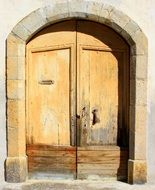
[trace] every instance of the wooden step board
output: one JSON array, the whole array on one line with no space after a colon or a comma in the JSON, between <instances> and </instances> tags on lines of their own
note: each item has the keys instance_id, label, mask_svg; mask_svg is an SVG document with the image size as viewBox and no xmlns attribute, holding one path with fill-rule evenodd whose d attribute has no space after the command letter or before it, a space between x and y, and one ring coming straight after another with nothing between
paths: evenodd
<instances>
[{"instance_id":1,"label":"wooden step board","mask_svg":"<svg viewBox=\"0 0 155 190\"><path fill-rule=\"evenodd\" d=\"M65 146L57 146L39 145L27 145L28 165L29 174L30 178L75 178L76 172L76 149L75 147Z\"/></svg>"},{"instance_id":2,"label":"wooden step board","mask_svg":"<svg viewBox=\"0 0 155 190\"><path fill-rule=\"evenodd\" d=\"M58 146L36 145L27 145L28 166L29 174L30 178L71 178L86 179L93 178L95 179L109 177L114 177L120 180L124 180L127 179L127 171L128 153L128 149L124 148L121 148L117 146L98 146L80 147Z\"/></svg>"},{"instance_id":3,"label":"wooden step board","mask_svg":"<svg viewBox=\"0 0 155 190\"><path fill-rule=\"evenodd\" d=\"M126 180L127 178L127 171L128 153L128 149L124 148L121 148L117 146L104 146L98 147L100 146L96 146L92 147L78 147L77 154L77 176L79 179L96 178L114 177L118 179L119 180Z\"/></svg>"}]
</instances>

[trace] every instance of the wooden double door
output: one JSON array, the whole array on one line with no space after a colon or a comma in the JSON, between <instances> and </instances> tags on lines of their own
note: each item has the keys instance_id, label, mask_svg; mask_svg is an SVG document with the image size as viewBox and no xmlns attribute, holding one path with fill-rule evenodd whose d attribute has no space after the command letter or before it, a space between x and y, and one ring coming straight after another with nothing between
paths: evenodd
<instances>
[{"instance_id":1,"label":"wooden double door","mask_svg":"<svg viewBox=\"0 0 155 190\"><path fill-rule=\"evenodd\" d=\"M26 111L27 121L27 149L29 172L29 176L35 178L78 178L82 179L89 178L114 177L125 179L127 172L128 146L128 90L129 82L128 69L129 65L128 61L129 51L128 46L124 40L110 28L93 22L81 20L72 20L55 24L44 29L33 37L27 44L26 91L27 91L26 97L27 107Z\"/></svg>"}]
</instances>

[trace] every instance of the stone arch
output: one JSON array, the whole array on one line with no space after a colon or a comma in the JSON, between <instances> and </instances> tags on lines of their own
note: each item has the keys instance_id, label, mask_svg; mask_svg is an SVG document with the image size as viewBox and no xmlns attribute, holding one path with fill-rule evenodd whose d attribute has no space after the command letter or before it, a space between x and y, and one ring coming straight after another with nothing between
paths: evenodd
<instances>
[{"instance_id":1,"label":"stone arch","mask_svg":"<svg viewBox=\"0 0 155 190\"><path fill-rule=\"evenodd\" d=\"M26 44L31 37L43 28L51 24L64 20L75 18L81 18L101 23L110 27L121 35L127 42L130 46L130 113L129 150L128 173L128 183L142 183L146 182L147 173L146 150L146 140L147 92L147 39L146 37L140 28L135 22L122 12L117 10L113 7L97 1L85 0L79 1L75 0L69 1L66 0L62 1L56 0L48 6L38 9L27 16L14 27L7 39L7 63L6 67L7 71L7 126L8 148L8 156L6 162L6 182L24 182L27 178L27 164L26 151L25 128L25 48Z\"/></svg>"}]
</instances>

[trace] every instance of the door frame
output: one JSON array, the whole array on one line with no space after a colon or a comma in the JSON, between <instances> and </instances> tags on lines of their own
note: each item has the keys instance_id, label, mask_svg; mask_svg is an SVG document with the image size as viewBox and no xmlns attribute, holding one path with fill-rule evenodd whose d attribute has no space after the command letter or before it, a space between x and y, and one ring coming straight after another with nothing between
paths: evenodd
<instances>
[{"instance_id":1,"label":"door frame","mask_svg":"<svg viewBox=\"0 0 155 190\"><path fill-rule=\"evenodd\" d=\"M25 121L25 109L26 105L25 100L25 72L26 68L25 50L26 44L38 31L51 24L65 20L78 18L97 22L108 26L119 34L126 40L130 47L130 97L129 120L129 150L128 173L128 183L145 183L147 179L146 141L147 113L147 66L148 44L146 36L138 25L130 18L125 14L110 5L104 4L101 2L88 0L78 1L74 0L69 2L66 0L60 3L58 0L53 2L53 4L49 6L43 7L31 13L16 25L8 36L7 39L7 45L6 49L7 53L6 65L7 107L7 149L8 147L5 172L6 172L6 182L22 182L26 181L28 176L27 167L26 144ZM108 14L109 11L112 14Z\"/></svg>"}]
</instances>

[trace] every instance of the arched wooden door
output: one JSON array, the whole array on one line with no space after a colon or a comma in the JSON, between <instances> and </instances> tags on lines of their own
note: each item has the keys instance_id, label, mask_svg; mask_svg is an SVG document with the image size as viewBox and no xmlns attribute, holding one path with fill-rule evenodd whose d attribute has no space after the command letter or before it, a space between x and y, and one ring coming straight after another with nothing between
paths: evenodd
<instances>
[{"instance_id":1,"label":"arched wooden door","mask_svg":"<svg viewBox=\"0 0 155 190\"><path fill-rule=\"evenodd\" d=\"M127 174L128 144L128 114L129 100L128 102L129 86L129 50L128 46L122 38L112 30L107 27L93 22L81 20L74 20L58 23L46 28L37 34L27 45L27 76L26 80L27 88L27 93L26 97L27 105L26 113L27 117L27 150L29 170L29 176L36 178L46 178L57 177L68 178L70 177L83 179L87 178L110 177L116 177L120 179L125 179Z\"/></svg>"}]
</instances>

